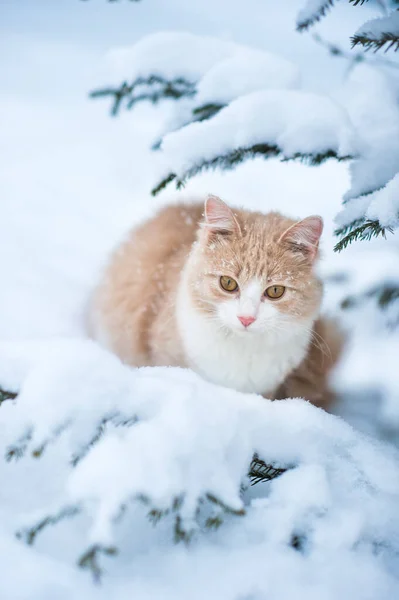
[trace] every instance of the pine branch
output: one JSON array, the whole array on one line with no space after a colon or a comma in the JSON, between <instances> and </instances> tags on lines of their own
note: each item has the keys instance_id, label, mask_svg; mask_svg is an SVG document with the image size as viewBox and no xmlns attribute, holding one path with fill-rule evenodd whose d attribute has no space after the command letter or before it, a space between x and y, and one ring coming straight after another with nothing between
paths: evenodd
<instances>
[{"instance_id":1,"label":"pine branch","mask_svg":"<svg viewBox=\"0 0 399 600\"><path fill-rule=\"evenodd\" d=\"M298 16L297 25L296 27L297 31L302 32L307 30L321 20L329 11L334 5L335 0L324 0L316 11L309 15L301 17L301 12Z\"/></svg>"},{"instance_id":2,"label":"pine branch","mask_svg":"<svg viewBox=\"0 0 399 600\"><path fill-rule=\"evenodd\" d=\"M192 167L178 177L176 173L171 173L152 189L151 193L154 197L171 182L175 180L177 189L181 189L189 179L205 171L218 168L222 170L230 170L234 168L239 164L251 158L261 156L266 159L273 157L280 156L282 161L298 160L309 165L318 165L330 158L334 158L340 161L348 160L354 157L348 155L340 156L333 150L315 154L303 154L297 153L289 157L285 157L278 145L264 144L256 144L247 148L241 148L235 149L224 155L207 160Z\"/></svg>"},{"instance_id":3,"label":"pine branch","mask_svg":"<svg viewBox=\"0 0 399 600\"><path fill-rule=\"evenodd\" d=\"M386 52L392 48L396 51L399 49L399 35L394 33L384 32L386 33L382 33L377 37L369 37L370 34L365 33L361 34L357 34L351 37L352 49L356 46L361 45L367 51L373 49L375 53L380 49L387 45L384 52Z\"/></svg>"},{"instance_id":4,"label":"pine branch","mask_svg":"<svg viewBox=\"0 0 399 600\"><path fill-rule=\"evenodd\" d=\"M6 451L5 458L8 463L12 460L17 460L23 457L25 454L33 435L33 429L31 428L26 431L26 432L17 442L15 445L9 446Z\"/></svg>"},{"instance_id":5,"label":"pine branch","mask_svg":"<svg viewBox=\"0 0 399 600\"><path fill-rule=\"evenodd\" d=\"M273 466L266 463L262 460L255 454L251 463L250 468L248 475L252 486L258 483L263 482L267 482L277 477L283 473L288 469L284 468L278 468Z\"/></svg>"},{"instance_id":6,"label":"pine branch","mask_svg":"<svg viewBox=\"0 0 399 600\"><path fill-rule=\"evenodd\" d=\"M40 458L49 445L53 443L61 436L63 432L69 428L71 424L71 420L67 420L67 421L57 426L48 438L44 440L41 444L32 450L32 457L36 458Z\"/></svg>"},{"instance_id":7,"label":"pine branch","mask_svg":"<svg viewBox=\"0 0 399 600\"><path fill-rule=\"evenodd\" d=\"M308 11L306 7L299 13L297 20L297 31L302 32L308 30L312 26L319 22L331 9L335 4L335 0L321 0L318 8L317 8L312 12ZM349 2L355 6L363 4L369 0L349 0Z\"/></svg>"},{"instance_id":8,"label":"pine branch","mask_svg":"<svg viewBox=\"0 0 399 600\"><path fill-rule=\"evenodd\" d=\"M17 394L13 392L7 391L0 388L0 407L4 401L13 400L17 397Z\"/></svg>"},{"instance_id":9,"label":"pine branch","mask_svg":"<svg viewBox=\"0 0 399 600\"><path fill-rule=\"evenodd\" d=\"M313 39L327 50L332 56L344 59L350 61L350 68L357 64L364 62L374 65L379 65L390 68L399 69L399 65L398 63L385 58L374 56L372 57L365 54L362 50L356 53L352 52L348 52L344 50L336 44L324 39L318 34L313 34Z\"/></svg>"},{"instance_id":10,"label":"pine branch","mask_svg":"<svg viewBox=\"0 0 399 600\"><path fill-rule=\"evenodd\" d=\"M385 238L387 232L393 233L393 229L389 227L384 227L380 225L379 221L375 220L357 220L347 226L336 230L334 235L343 235L342 239L335 245L334 250L336 252L340 252L344 249L351 243L358 240L365 241L369 241L374 237L381 236Z\"/></svg>"},{"instance_id":11,"label":"pine branch","mask_svg":"<svg viewBox=\"0 0 399 600\"><path fill-rule=\"evenodd\" d=\"M194 121L202 121L211 118L219 112L223 108L227 105L223 104L213 103L209 103L202 106L195 108L192 112L194 117Z\"/></svg>"},{"instance_id":12,"label":"pine branch","mask_svg":"<svg viewBox=\"0 0 399 600\"><path fill-rule=\"evenodd\" d=\"M111 107L111 115L115 116L119 113L122 103L126 100L126 108L131 109L139 102L148 101L154 104L163 99L176 99L193 96L196 92L194 83L190 82L182 77L175 78L170 81L159 75L151 75L147 77L138 77L133 83L129 84L125 81L118 87L109 87L92 91L89 95L91 99L110 97L113 99ZM134 93L141 89L145 89L141 93Z\"/></svg>"},{"instance_id":13,"label":"pine branch","mask_svg":"<svg viewBox=\"0 0 399 600\"><path fill-rule=\"evenodd\" d=\"M80 568L89 570L91 573L95 582L96 583L100 583L103 572L104 572L99 563L99 559L100 555L115 556L118 552L118 548L111 546L104 546L97 544L92 546L80 557L78 561L78 565Z\"/></svg>"},{"instance_id":14,"label":"pine branch","mask_svg":"<svg viewBox=\"0 0 399 600\"><path fill-rule=\"evenodd\" d=\"M387 309L394 302L399 300L399 285L389 284L376 286L365 292L356 296L349 296L342 301L341 306L342 309L350 309L361 304L364 299L375 298L378 306L383 310Z\"/></svg>"},{"instance_id":15,"label":"pine branch","mask_svg":"<svg viewBox=\"0 0 399 600\"><path fill-rule=\"evenodd\" d=\"M54 525L67 518L70 518L76 515L80 512L80 508L77 506L67 506L60 510L57 514L48 516L39 521L37 524L30 528L21 530L16 533L16 537L23 540L27 545L33 545L36 540L38 534L42 532L46 527L50 525Z\"/></svg>"},{"instance_id":16,"label":"pine branch","mask_svg":"<svg viewBox=\"0 0 399 600\"><path fill-rule=\"evenodd\" d=\"M86 456L93 446L95 446L104 434L109 423L115 426L125 426L129 427L137 423L138 419L136 416L127 419L118 413L113 413L103 417L100 422L96 425L95 430L88 442L84 445L80 451L74 454L71 460L72 467L76 467L82 459Z\"/></svg>"}]
</instances>

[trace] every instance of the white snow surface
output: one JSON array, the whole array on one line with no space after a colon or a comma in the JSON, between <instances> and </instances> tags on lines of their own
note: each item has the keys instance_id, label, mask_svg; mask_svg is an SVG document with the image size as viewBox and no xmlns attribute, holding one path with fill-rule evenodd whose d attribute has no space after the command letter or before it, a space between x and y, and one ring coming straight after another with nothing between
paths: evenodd
<instances>
[{"instance_id":1,"label":"white snow surface","mask_svg":"<svg viewBox=\"0 0 399 600\"><path fill-rule=\"evenodd\" d=\"M105 59L105 72L102 77L109 76L116 84L126 80L133 81L140 77L147 78L151 75L159 75L167 80L182 77L193 83L198 82L198 102L204 103L210 100L227 102L244 93L265 88L287 88L296 87L299 83L299 69L291 62L269 52L261 51L209 36L201 36L183 32L159 32L145 37L131 47L117 48L109 51Z\"/></svg>"},{"instance_id":2,"label":"white snow surface","mask_svg":"<svg viewBox=\"0 0 399 600\"><path fill-rule=\"evenodd\" d=\"M378 40L382 38L383 34L392 34L399 37L399 9L390 13L389 15L375 19L370 20L366 22L357 30L355 35L364 36L373 40Z\"/></svg>"},{"instance_id":3,"label":"white snow surface","mask_svg":"<svg viewBox=\"0 0 399 600\"><path fill-rule=\"evenodd\" d=\"M344 106L355 129L361 151L358 159L350 164L351 186L344 196L346 200L371 192L385 185L396 173L399 169L399 119L398 74L396 70L387 73L369 65L360 64L351 71L346 80L344 85L336 95L337 101Z\"/></svg>"},{"instance_id":4,"label":"white snow surface","mask_svg":"<svg viewBox=\"0 0 399 600\"><path fill-rule=\"evenodd\" d=\"M35 424L25 460L30 463L31 477L45 478L49 465L45 457L35 460L28 455L47 443L44 453L58 471L57 492L39 509L27 511L7 526L23 530L65 507L78 505L91 519L80 536L81 552L95 544L116 546L126 554L125 577L145 548L157 543L157 535L145 520L146 509L168 510L178 496L184 498L179 512L182 525L193 532L191 556L210 571L209 583L189 596L216 598L223 588L225 598L238 598L242 595L284 597L288 584L274 574L290 570L289 589L306 594L328 584L329 594L347 597L359 583L359 564L367 565L365 576L369 599L397 594L399 584L389 572L395 569L399 544L399 479L397 451L356 433L347 423L298 399L274 403L253 395L245 395L209 384L187 370L162 368L134 370L122 365L117 359L88 341L56 340L43 344L14 343L0 347L0 382L21 390L17 402L4 404L0 413L1 443L3 454ZM292 468L266 486L266 494L254 499L251 491L240 492L252 456L255 451L269 463ZM102 438L74 468L69 463L91 439L102 417L118 414L119 421L136 416L139 422L127 428L115 425L106 428ZM217 506L204 504L207 495L215 496L233 511L245 511L246 515L228 515L216 534L204 531L203 519L223 513ZM244 561L240 578L231 585L233 563L251 555L258 565L262 555L266 571L253 578L253 567ZM159 542L172 535L173 519L165 515L159 534ZM304 555L289 546L293 536L303 537ZM180 561L181 549L169 546L167 562ZM140 534L140 544L128 542L124 526ZM108 585L117 579L118 568L108 562ZM212 574L223 556L226 563L214 584ZM184 583L175 582L175 598L184 598ZM157 585L170 585L171 576L159 575ZM121 597L138 589L134 577ZM18 469L20 464L9 464L6 470ZM120 520L116 520L123 506L127 507ZM62 441L61 454L53 448ZM337 556L326 570L332 555ZM141 497L149 501L143 507ZM196 514L199 506L204 516ZM306 560L305 570L299 566Z\"/></svg>"},{"instance_id":5,"label":"white snow surface","mask_svg":"<svg viewBox=\"0 0 399 600\"><path fill-rule=\"evenodd\" d=\"M171 170L179 175L196 165L240 148L248 148L256 144L265 144L278 147L285 158L293 157L296 153L309 154L323 153L332 150L339 156L356 155L357 151L352 129L344 111L327 97L293 90L278 91L272 90L252 93L241 97L222 110L213 118L203 122L190 124L177 131L166 135L163 139L162 147Z\"/></svg>"},{"instance_id":6,"label":"white snow surface","mask_svg":"<svg viewBox=\"0 0 399 600\"><path fill-rule=\"evenodd\" d=\"M188 182L184 198L215 193L237 206L263 211L278 210L297 218L320 213L325 222L320 272L326 280L325 309L339 315L351 338L334 380L343 397L331 416L299 399L276 403L207 384L190 372L177 369L130 369L86 338L83 322L86 302L111 249L131 227L181 195L170 189L154 200L147 193L165 171L165 157L147 149L177 106L140 107L111 121L103 104L86 100L93 85L113 83L97 71L109 47L128 46L153 31L183 29L221 42L195 62L178 53L175 72L170 57L164 56L172 77L185 65L187 75L206 81L207 75L239 59L233 39L243 47L275 52L300 65L304 89L312 89L322 113L310 141L305 135L302 144L352 140L351 127L337 104L325 97L339 86L347 65L324 54L309 37L293 33L299 0L286 0L269 7L262 0L232 1L189 3L180 0L141 2L22 2L8 4L0 20L2 70L0 172L2 233L0 315L0 386L20 393L16 401L4 401L0 407L0 444L3 456L12 446L28 444L20 460L0 461L0 598L7 600L131 600L204 600L336 600L389 600L398 596L398 491L399 397L397 328L390 333L385 324L398 318L394 310L377 313L372 299L359 309L339 310L342 300L381 284L398 285L398 245L395 236L353 246L340 255L332 254L334 219L350 181L346 165L332 161L315 168L292 162L252 160L227 173L205 173ZM365 13L341 2L322 23L327 38L345 42ZM274 481L240 491L254 449L268 462L292 468ZM77 558L94 543L118 547L119 555L98 559L105 570L101 585L94 585L89 573L77 567ZM174 513L165 515L155 527L146 516L151 507L167 509L182 492L185 500L178 510L185 528L193 532L190 545L173 543ZM396 130L394 95L379 92L381 103L369 129L375 137ZM81 513L44 528L33 545L25 545L25 531L46 517L77 504ZM164 64L160 51L145 63L143 54L131 73L122 65L114 84ZM204 498L210 492L233 509L218 530L204 530L205 519L222 515L219 507ZM288 151L301 143L294 126L288 133L277 122L276 129ZM282 103L293 125L311 122L311 114L296 116ZM242 72L243 88L231 82L230 97L256 81ZM104 418L108 420L102 438L86 452ZM288 76L278 84L292 89L294 75ZM350 113L348 98L337 103ZM398 169L383 173L387 183ZM222 141L209 137L209 149ZM294 534L302 549L290 546ZM268 87L262 94L282 95ZM325 114L333 115L330 129Z\"/></svg>"},{"instance_id":7,"label":"white snow surface","mask_svg":"<svg viewBox=\"0 0 399 600\"><path fill-rule=\"evenodd\" d=\"M384 188L368 195L359 197L347 202L344 209L337 215L336 222L339 227L345 226L350 224L354 221L363 218L371 220L378 220L383 227L395 229L399 226L399 172Z\"/></svg>"},{"instance_id":8,"label":"white snow surface","mask_svg":"<svg viewBox=\"0 0 399 600\"><path fill-rule=\"evenodd\" d=\"M133 81L139 77L147 77L152 74L162 76L169 80L178 77L185 77L190 81L195 82L215 64L239 49L234 43L206 36L200 36L183 32L158 32L145 37L132 46L117 48L109 51L106 57L105 69L117 84L127 79Z\"/></svg>"},{"instance_id":9,"label":"white snow surface","mask_svg":"<svg viewBox=\"0 0 399 600\"><path fill-rule=\"evenodd\" d=\"M291 62L266 52L245 51L243 50L235 55L219 62L203 75L197 86L196 104L199 105L213 102L226 104L244 94L264 89L287 89L299 87L300 79L298 68Z\"/></svg>"}]
</instances>

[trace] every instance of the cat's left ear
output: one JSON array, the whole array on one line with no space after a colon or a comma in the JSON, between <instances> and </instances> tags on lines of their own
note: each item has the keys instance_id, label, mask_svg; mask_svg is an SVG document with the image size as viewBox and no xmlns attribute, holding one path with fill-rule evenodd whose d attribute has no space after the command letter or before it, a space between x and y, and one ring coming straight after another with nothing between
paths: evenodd
<instances>
[{"instance_id":1,"label":"cat's left ear","mask_svg":"<svg viewBox=\"0 0 399 600\"><path fill-rule=\"evenodd\" d=\"M319 216L310 216L288 228L279 238L279 242L284 242L292 245L294 250L302 252L308 256L312 261L316 258L319 242L323 229L323 219Z\"/></svg>"},{"instance_id":2,"label":"cat's left ear","mask_svg":"<svg viewBox=\"0 0 399 600\"><path fill-rule=\"evenodd\" d=\"M209 195L205 202L204 212L205 220L204 225L209 232L216 234L225 234L240 233L241 231L240 226L236 217L230 207L217 196Z\"/></svg>"}]
</instances>

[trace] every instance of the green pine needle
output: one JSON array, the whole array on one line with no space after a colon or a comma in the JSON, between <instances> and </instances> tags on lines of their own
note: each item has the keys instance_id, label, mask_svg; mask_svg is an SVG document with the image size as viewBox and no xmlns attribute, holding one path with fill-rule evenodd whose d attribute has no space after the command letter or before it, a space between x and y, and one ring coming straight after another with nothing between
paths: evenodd
<instances>
[{"instance_id":1,"label":"green pine needle","mask_svg":"<svg viewBox=\"0 0 399 600\"><path fill-rule=\"evenodd\" d=\"M138 103L144 101L148 101L154 104L163 99L178 99L182 97L188 97L196 94L195 84L182 77L178 77L169 81L163 77L158 75L151 75L147 77L139 77L129 85L125 80L119 87L108 87L92 91L88 96L93 99L108 97L112 97L113 101L111 108L111 116L117 116L124 100L126 102L126 108L131 109ZM142 88L144 91L137 93Z\"/></svg>"},{"instance_id":2,"label":"green pine needle","mask_svg":"<svg viewBox=\"0 0 399 600\"><path fill-rule=\"evenodd\" d=\"M48 525L54 525L67 518L70 518L76 515L80 512L80 508L77 506L67 506L60 510L57 514L48 516L39 521L37 524L32 527L18 531L15 536L19 539L22 539L25 543L29 545L33 545L36 540L38 534L42 532Z\"/></svg>"},{"instance_id":3,"label":"green pine needle","mask_svg":"<svg viewBox=\"0 0 399 600\"><path fill-rule=\"evenodd\" d=\"M13 400L17 397L17 394L13 392L7 391L1 388L0 389L0 407L4 401Z\"/></svg>"},{"instance_id":4,"label":"green pine needle","mask_svg":"<svg viewBox=\"0 0 399 600\"><path fill-rule=\"evenodd\" d=\"M184 187L185 183L191 178L205 171L214 169L229 170L233 169L239 164L247 160L260 156L266 159L273 157L280 156L282 161L287 162L293 160L298 160L306 164L313 166L319 165L330 158L334 158L339 161L344 161L353 158L351 155L338 156L335 150L328 150L322 153L313 154L309 153L304 154L298 153L289 157L284 156L281 149L276 145L265 143L243 148L239 148L232 150L226 154L209 160L205 160L189 169L178 178L175 173L171 173L161 181L158 185L154 187L151 193L154 197L171 182L175 180L177 189Z\"/></svg>"},{"instance_id":5,"label":"green pine needle","mask_svg":"<svg viewBox=\"0 0 399 600\"><path fill-rule=\"evenodd\" d=\"M211 118L217 114L221 109L225 107L225 104L209 103L204 105L203 105L196 108L192 111L195 121L202 121Z\"/></svg>"},{"instance_id":6,"label":"green pine needle","mask_svg":"<svg viewBox=\"0 0 399 600\"><path fill-rule=\"evenodd\" d=\"M251 463L250 468L248 475L252 486L258 483L263 482L261 483L267 482L275 478L284 473L288 469L284 468L279 468L272 465L266 463L262 460L255 454Z\"/></svg>"},{"instance_id":7,"label":"green pine needle","mask_svg":"<svg viewBox=\"0 0 399 600\"><path fill-rule=\"evenodd\" d=\"M302 21L298 22L296 27L297 31L302 32L307 30L321 20L329 11L334 5L334 0L325 0L325 2L321 5L317 11L313 13L310 17Z\"/></svg>"},{"instance_id":8,"label":"green pine needle","mask_svg":"<svg viewBox=\"0 0 399 600\"><path fill-rule=\"evenodd\" d=\"M335 231L335 235L343 235L342 239L335 245L334 250L336 252L340 252L353 242L358 240L365 241L369 241L374 237L381 236L385 238L387 232L394 233L391 227L384 227L380 225L379 221L375 220L356 220L351 224Z\"/></svg>"},{"instance_id":9,"label":"green pine needle","mask_svg":"<svg viewBox=\"0 0 399 600\"><path fill-rule=\"evenodd\" d=\"M100 555L114 556L118 553L118 549L113 546L108 546L108 547L97 544L92 546L82 555L78 561L78 566L83 569L89 570L93 577L95 583L100 583L103 572L104 572L99 563L99 559Z\"/></svg>"},{"instance_id":10,"label":"green pine needle","mask_svg":"<svg viewBox=\"0 0 399 600\"><path fill-rule=\"evenodd\" d=\"M361 45L367 51L372 49L375 53L386 45L385 52L386 52L392 48L396 51L399 49L399 35L387 32L383 32L385 33L380 34L378 38L372 38L368 37L366 33L364 34L358 34L351 37L352 49L356 46Z\"/></svg>"}]
</instances>

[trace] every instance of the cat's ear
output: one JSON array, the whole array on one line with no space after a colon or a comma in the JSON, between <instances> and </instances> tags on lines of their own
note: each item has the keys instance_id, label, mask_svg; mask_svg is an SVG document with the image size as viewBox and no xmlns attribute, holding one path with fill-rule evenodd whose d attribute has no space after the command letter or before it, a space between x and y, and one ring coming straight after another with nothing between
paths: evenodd
<instances>
[{"instance_id":1,"label":"cat's ear","mask_svg":"<svg viewBox=\"0 0 399 600\"><path fill-rule=\"evenodd\" d=\"M291 245L295 251L300 251L307 255L312 261L316 258L319 242L323 229L323 219L319 216L310 216L296 223L287 229L280 237L279 242L284 242Z\"/></svg>"},{"instance_id":2,"label":"cat's ear","mask_svg":"<svg viewBox=\"0 0 399 600\"><path fill-rule=\"evenodd\" d=\"M211 233L216 234L222 234L241 233L240 226L232 210L217 196L209 195L205 201L204 216L205 218L203 226Z\"/></svg>"}]
</instances>

